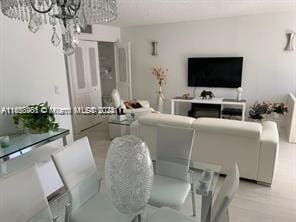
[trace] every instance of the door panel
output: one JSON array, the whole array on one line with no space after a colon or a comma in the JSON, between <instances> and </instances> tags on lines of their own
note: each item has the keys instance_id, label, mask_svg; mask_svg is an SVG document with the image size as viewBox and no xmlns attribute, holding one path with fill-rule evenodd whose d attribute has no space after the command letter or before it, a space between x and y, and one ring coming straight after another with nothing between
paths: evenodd
<instances>
[{"instance_id":1,"label":"door panel","mask_svg":"<svg viewBox=\"0 0 296 222\"><path fill-rule=\"evenodd\" d=\"M117 43L116 46L117 67L117 87L122 99L132 99L132 94L131 75L131 45L130 43L123 45L125 44L121 44Z\"/></svg>"},{"instance_id":2,"label":"door panel","mask_svg":"<svg viewBox=\"0 0 296 222\"><path fill-rule=\"evenodd\" d=\"M98 44L94 45L90 45L88 49L89 64L90 76L90 91L89 96L90 100L90 104L95 107L101 107L102 105L102 96L101 87L100 74L99 55L98 48ZM92 118L92 122L93 124L97 124L102 121L102 116L98 115L92 115L91 118Z\"/></svg>"},{"instance_id":3,"label":"door panel","mask_svg":"<svg viewBox=\"0 0 296 222\"><path fill-rule=\"evenodd\" d=\"M75 119L77 127L78 127L79 133L82 130L89 128L91 125L92 127L92 120L89 115L77 115ZM90 102L90 99L88 95L86 94L81 94L76 96L77 107L85 107L89 106Z\"/></svg>"},{"instance_id":4,"label":"door panel","mask_svg":"<svg viewBox=\"0 0 296 222\"><path fill-rule=\"evenodd\" d=\"M84 61L83 52L81 47L77 47L75 53L75 59L76 75L74 79L73 78L75 85L75 89L76 93L85 93L87 89L85 88L87 87L86 84L85 74Z\"/></svg>"},{"instance_id":5,"label":"door panel","mask_svg":"<svg viewBox=\"0 0 296 222\"><path fill-rule=\"evenodd\" d=\"M80 41L79 46L75 50L75 54L69 57L70 73L70 78L72 102L73 106L82 108L85 107L98 107L102 105L101 90L101 86L99 74L100 72L99 68L99 64L98 47L97 42L87 41ZM74 115L73 122L74 120L74 124L75 133L78 133L102 121L102 117L95 115Z\"/></svg>"},{"instance_id":6,"label":"door panel","mask_svg":"<svg viewBox=\"0 0 296 222\"><path fill-rule=\"evenodd\" d=\"M98 85L98 79L97 68L96 57L97 59L96 55L95 50L94 48L89 48L89 58L90 66L91 82L91 86L93 87L97 87Z\"/></svg>"}]
</instances>

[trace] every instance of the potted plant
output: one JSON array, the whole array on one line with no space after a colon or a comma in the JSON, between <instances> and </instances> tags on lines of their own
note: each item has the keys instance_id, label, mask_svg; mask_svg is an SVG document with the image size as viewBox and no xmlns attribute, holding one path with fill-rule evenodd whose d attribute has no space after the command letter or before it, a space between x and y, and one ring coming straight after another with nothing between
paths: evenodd
<instances>
[{"instance_id":1,"label":"potted plant","mask_svg":"<svg viewBox=\"0 0 296 222\"><path fill-rule=\"evenodd\" d=\"M252 119L261 121L264 117L265 114L269 114L272 113L272 104L268 102L259 103L257 102L252 106L250 107L249 114L249 118Z\"/></svg>"},{"instance_id":2,"label":"potted plant","mask_svg":"<svg viewBox=\"0 0 296 222\"><path fill-rule=\"evenodd\" d=\"M273 106L273 112L277 114L278 115L285 115L288 111L288 107L283 103L274 103Z\"/></svg>"},{"instance_id":3,"label":"potted plant","mask_svg":"<svg viewBox=\"0 0 296 222\"><path fill-rule=\"evenodd\" d=\"M54 114L52 110L48 104L48 102L44 102L46 103L42 103L34 105L30 105L22 112L17 113L13 118L15 124L18 125L22 125L23 129L27 130L31 133L46 133L50 131L55 131L59 128L59 124L55 122L55 118Z\"/></svg>"},{"instance_id":4,"label":"potted plant","mask_svg":"<svg viewBox=\"0 0 296 222\"><path fill-rule=\"evenodd\" d=\"M285 115L288 111L288 107L283 103L276 103L266 102L260 103L256 102L253 106L250 107L249 114L249 118L255 120L262 121L263 119L267 119L270 114L275 114L278 116L274 116L277 118L280 115Z\"/></svg>"}]
</instances>

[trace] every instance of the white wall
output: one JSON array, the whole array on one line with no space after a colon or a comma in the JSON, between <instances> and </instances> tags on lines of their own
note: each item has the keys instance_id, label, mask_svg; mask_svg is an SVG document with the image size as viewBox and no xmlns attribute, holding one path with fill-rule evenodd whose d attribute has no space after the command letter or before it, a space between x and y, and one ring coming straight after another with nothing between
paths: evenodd
<instances>
[{"instance_id":1,"label":"white wall","mask_svg":"<svg viewBox=\"0 0 296 222\"><path fill-rule=\"evenodd\" d=\"M0 12L0 53L1 57L0 70L1 75L0 84L0 106L24 105L48 101L51 106L56 107L70 107L64 58L61 46L57 48L52 45L50 41L52 31L51 27L47 26L35 34L31 33L27 28L27 24L9 19L5 17ZM2 120L6 117L0 116L0 134L6 134L16 129L9 118L8 122ZM61 127L65 128L72 129L71 119L70 116L58 116L57 118ZM54 89L56 85L59 89L58 95Z\"/></svg>"},{"instance_id":2,"label":"white wall","mask_svg":"<svg viewBox=\"0 0 296 222\"><path fill-rule=\"evenodd\" d=\"M243 79L242 86L244 89L244 97L250 104L257 100L269 100L278 101L285 100L288 92L296 92L296 52L287 52L283 50L286 43L285 31L292 30L296 31L296 13L292 13L286 14L282 13L280 14L267 14L228 18L187 22L137 27L122 28L121 31L122 42L132 42L132 57L133 93L136 98L143 99L148 99L153 104L155 104L157 87L156 81L151 74L151 69L155 66L163 66L169 68L168 81L164 88L167 99L165 103L165 111L170 112L170 99L175 96L184 94L188 92L192 94L193 88L187 88L187 58L197 56L244 56L244 62ZM223 97L234 98L236 94L234 89L217 89L212 89L217 97ZM155 57L151 55L151 40L155 40L159 42L159 56ZM203 89L199 88L198 93Z\"/></svg>"},{"instance_id":3,"label":"white wall","mask_svg":"<svg viewBox=\"0 0 296 222\"><path fill-rule=\"evenodd\" d=\"M85 33L80 34L79 39L84 40L108 42L119 42L121 33L120 34L120 29L119 27L115 27L104 25L94 24L93 26L92 24L92 29L93 33L91 34L83 34Z\"/></svg>"}]
</instances>

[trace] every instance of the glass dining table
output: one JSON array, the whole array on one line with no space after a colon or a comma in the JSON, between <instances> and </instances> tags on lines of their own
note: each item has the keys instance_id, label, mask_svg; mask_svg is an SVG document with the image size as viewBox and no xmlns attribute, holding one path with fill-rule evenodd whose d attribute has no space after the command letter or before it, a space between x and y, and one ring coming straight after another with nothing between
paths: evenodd
<instances>
[{"instance_id":1,"label":"glass dining table","mask_svg":"<svg viewBox=\"0 0 296 222\"><path fill-rule=\"evenodd\" d=\"M75 205L75 210L69 210L72 203L71 199L74 195L80 199L83 199L83 196L89 186L89 181L92 181L92 185L93 183L94 176L93 174L80 181L73 189L66 191L66 190L53 198L49 202L49 206L38 213L27 222L72 222L71 217L78 211L86 205L87 201L91 201L90 200L95 197L93 196L88 199L80 206ZM221 166L195 161L191 161L190 165L190 169L193 175L194 190L195 194L201 196L201 208L200 217L190 217L195 221L210 222L211 218L211 213L212 199L217 187L217 182L218 182L221 169ZM157 212L158 208L148 205L141 214L141 221L144 222L155 222L149 219ZM104 185L103 181L100 189L98 189L98 193L108 196L106 189L102 189ZM92 221L101 222L106 222L106 217L105 219L103 215L99 217ZM126 222L119 219L113 222ZM136 216L134 221L138 221ZM86 222L84 221L75 221L76 222ZM100 178L98 175L98 181Z\"/></svg>"},{"instance_id":2,"label":"glass dining table","mask_svg":"<svg viewBox=\"0 0 296 222\"><path fill-rule=\"evenodd\" d=\"M0 148L0 163L21 155L33 150L46 144L56 140L59 139L63 139L63 143L64 147L67 144L66 137L71 132L67 129L64 129L60 128L56 131L54 131L46 133L38 134L22 133L22 132L11 135L9 135L10 142L9 146L5 148L1 148L1 145Z\"/></svg>"},{"instance_id":3,"label":"glass dining table","mask_svg":"<svg viewBox=\"0 0 296 222\"><path fill-rule=\"evenodd\" d=\"M210 222L211 220L211 214L213 199L214 194L217 189L217 186L222 167L219 165L211 164L203 162L197 161L191 161L190 164L190 169L193 173L193 182L194 190L196 194L201 196L202 197L201 204L201 210L200 221L203 222Z\"/></svg>"}]
</instances>

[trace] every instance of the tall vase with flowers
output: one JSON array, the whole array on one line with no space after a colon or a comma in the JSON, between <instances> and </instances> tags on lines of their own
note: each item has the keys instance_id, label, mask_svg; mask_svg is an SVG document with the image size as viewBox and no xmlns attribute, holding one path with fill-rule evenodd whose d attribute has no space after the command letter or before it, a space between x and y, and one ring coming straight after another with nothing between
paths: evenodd
<instances>
[{"instance_id":1,"label":"tall vase with flowers","mask_svg":"<svg viewBox=\"0 0 296 222\"><path fill-rule=\"evenodd\" d=\"M159 87L157 94L157 100L156 105L157 103L157 109L159 112L163 112L163 102L165 99L165 97L162 90L162 86L166 83L166 80L168 69L167 69L160 67L155 67L154 69L153 67L152 75L155 76L158 83L158 87Z\"/></svg>"}]
</instances>

